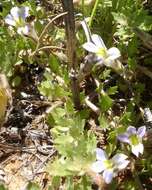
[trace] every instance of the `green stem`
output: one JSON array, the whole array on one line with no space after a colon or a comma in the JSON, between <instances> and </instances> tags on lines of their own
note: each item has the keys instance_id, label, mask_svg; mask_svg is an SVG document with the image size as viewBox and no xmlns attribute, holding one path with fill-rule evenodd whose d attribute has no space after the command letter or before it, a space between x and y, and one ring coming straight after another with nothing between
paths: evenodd
<instances>
[{"instance_id":1,"label":"green stem","mask_svg":"<svg viewBox=\"0 0 152 190\"><path fill-rule=\"evenodd\" d=\"M139 190L144 190L141 183L138 175L135 169L134 171L134 175L133 173L134 178Z\"/></svg>"},{"instance_id":2,"label":"green stem","mask_svg":"<svg viewBox=\"0 0 152 190\"><path fill-rule=\"evenodd\" d=\"M136 160L132 159L131 170L132 170L132 174L134 178L135 182L138 187L139 190L144 190L143 186L142 185L137 172L135 166L136 168L135 161Z\"/></svg>"},{"instance_id":3,"label":"green stem","mask_svg":"<svg viewBox=\"0 0 152 190\"><path fill-rule=\"evenodd\" d=\"M93 8L91 15L91 17L89 23L89 27L91 27L92 23L94 17L98 6L99 0L96 0L96 1Z\"/></svg>"},{"instance_id":4,"label":"green stem","mask_svg":"<svg viewBox=\"0 0 152 190\"><path fill-rule=\"evenodd\" d=\"M82 10L83 16L84 14L84 0L81 0L81 4Z\"/></svg>"}]
</instances>

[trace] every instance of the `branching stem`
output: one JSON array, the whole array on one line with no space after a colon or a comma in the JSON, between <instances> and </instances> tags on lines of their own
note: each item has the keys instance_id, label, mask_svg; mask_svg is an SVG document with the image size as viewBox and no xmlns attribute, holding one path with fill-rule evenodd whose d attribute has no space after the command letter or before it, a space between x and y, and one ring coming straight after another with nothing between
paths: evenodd
<instances>
[{"instance_id":1,"label":"branching stem","mask_svg":"<svg viewBox=\"0 0 152 190\"><path fill-rule=\"evenodd\" d=\"M32 54L33 55L38 51L42 40L44 35L47 31L51 24L57 19L67 14L67 12L64 12L56 16L52 19L51 18L50 22L47 22L49 23L45 26L40 35L38 38L37 44L35 50Z\"/></svg>"}]
</instances>

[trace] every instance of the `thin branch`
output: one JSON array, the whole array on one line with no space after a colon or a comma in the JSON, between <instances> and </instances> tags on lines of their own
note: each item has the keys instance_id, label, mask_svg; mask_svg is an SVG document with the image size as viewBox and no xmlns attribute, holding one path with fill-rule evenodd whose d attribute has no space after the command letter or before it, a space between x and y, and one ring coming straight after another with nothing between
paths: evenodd
<instances>
[{"instance_id":1,"label":"thin branch","mask_svg":"<svg viewBox=\"0 0 152 190\"><path fill-rule=\"evenodd\" d=\"M38 50L42 39L44 35L47 31L51 24L57 19L67 14L67 12L64 12L56 16L52 19L50 21L44 28L41 33L38 39L38 40L35 51L31 54L34 55Z\"/></svg>"},{"instance_id":2,"label":"thin branch","mask_svg":"<svg viewBox=\"0 0 152 190\"><path fill-rule=\"evenodd\" d=\"M143 66L138 65L137 67L140 71L141 72L147 76L151 79L152 79L152 71L151 71L147 68Z\"/></svg>"},{"instance_id":3,"label":"thin branch","mask_svg":"<svg viewBox=\"0 0 152 190\"><path fill-rule=\"evenodd\" d=\"M52 23L57 19L67 14L67 12L64 12L58 15L52 19L50 21L45 27L42 32L40 36L39 35L39 40L40 42L42 38Z\"/></svg>"},{"instance_id":4,"label":"thin branch","mask_svg":"<svg viewBox=\"0 0 152 190\"><path fill-rule=\"evenodd\" d=\"M89 100L89 97L86 97L85 100L86 105L94 112L98 115L100 114L100 109L94 104Z\"/></svg>"},{"instance_id":5,"label":"thin branch","mask_svg":"<svg viewBox=\"0 0 152 190\"><path fill-rule=\"evenodd\" d=\"M143 31L136 27L134 29L133 27L133 32L137 35L142 42L143 46L144 46L150 50L152 50L152 35L151 35L148 33Z\"/></svg>"},{"instance_id":6,"label":"thin branch","mask_svg":"<svg viewBox=\"0 0 152 190\"><path fill-rule=\"evenodd\" d=\"M61 50L65 50L65 48L63 48L55 46L45 46L40 48L36 51L41 51L47 49L52 49Z\"/></svg>"}]
</instances>

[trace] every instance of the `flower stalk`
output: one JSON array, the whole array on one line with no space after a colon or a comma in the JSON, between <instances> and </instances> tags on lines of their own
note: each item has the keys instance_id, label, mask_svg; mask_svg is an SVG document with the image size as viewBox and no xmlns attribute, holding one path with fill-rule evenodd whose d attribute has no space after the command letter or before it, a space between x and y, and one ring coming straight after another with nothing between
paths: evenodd
<instances>
[{"instance_id":1,"label":"flower stalk","mask_svg":"<svg viewBox=\"0 0 152 190\"><path fill-rule=\"evenodd\" d=\"M73 100L75 107L78 111L80 109L80 105L79 88L79 84L77 78L77 66L76 49L76 44L75 27L74 14L74 10L73 1L72 0L66 1L68 0L62 0L61 3L62 1L63 10L64 12L68 12L67 15L66 14L64 18L65 24L65 28L67 40L67 54L69 66L70 72L71 81L71 85Z\"/></svg>"}]
</instances>

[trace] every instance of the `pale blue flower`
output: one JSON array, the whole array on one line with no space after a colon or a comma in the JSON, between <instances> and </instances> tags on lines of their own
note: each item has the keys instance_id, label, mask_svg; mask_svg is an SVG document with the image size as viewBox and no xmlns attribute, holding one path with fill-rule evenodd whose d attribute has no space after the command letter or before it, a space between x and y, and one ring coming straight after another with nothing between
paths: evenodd
<instances>
[{"instance_id":1,"label":"pale blue flower","mask_svg":"<svg viewBox=\"0 0 152 190\"><path fill-rule=\"evenodd\" d=\"M144 136L146 132L146 127L144 126L138 128L138 130L136 130L136 128L132 126L129 126L126 131L125 133L118 135L118 139L122 142L124 142L130 144L132 153L138 157L140 152L142 154L143 154L144 148L143 144L142 143L142 139Z\"/></svg>"},{"instance_id":2,"label":"pale blue flower","mask_svg":"<svg viewBox=\"0 0 152 190\"><path fill-rule=\"evenodd\" d=\"M14 7L10 10L10 14L8 14L5 18L5 22L8 24L17 28L17 32L18 34L27 36L31 37L35 40L36 40L37 42L38 38L37 34L34 28L34 22L30 23L28 23L27 24L26 19L29 15L29 7Z\"/></svg>"},{"instance_id":3,"label":"pale blue flower","mask_svg":"<svg viewBox=\"0 0 152 190\"><path fill-rule=\"evenodd\" d=\"M102 63L109 67L111 67L115 60L121 56L119 49L115 47L109 48L111 49L107 49L102 39L99 35L95 34L94 34L91 36L92 42L91 41L87 42L84 45L83 43L83 48L87 50L89 52L95 53L100 60L100 63Z\"/></svg>"},{"instance_id":4,"label":"pale blue flower","mask_svg":"<svg viewBox=\"0 0 152 190\"><path fill-rule=\"evenodd\" d=\"M27 25L26 24L26 17L30 16L29 15L29 7L14 7L10 10L10 14L8 14L5 18L5 22L8 24L17 28L17 32L20 34L26 34L24 35L28 34L29 30L29 26Z\"/></svg>"},{"instance_id":5,"label":"pale blue flower","mask_svg":"<svg viewBox=\"0 0 152 190\"><path fill-rule=\"evenodd\" d=\"M103 178L108 185L111 181L112 181L113 177L117 176L117 173L121 170L123 170L129 163L130 162L126 159L128 158L126 155L119 153L114 156L110 159L108 159L108 157L106 153L101 149L97 148L96 151L96 157L97 161L94 163L93 163L91 167L92 171L96 172L97 173L102 173Z\"/></svg>"}]
</instances>

